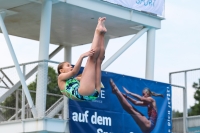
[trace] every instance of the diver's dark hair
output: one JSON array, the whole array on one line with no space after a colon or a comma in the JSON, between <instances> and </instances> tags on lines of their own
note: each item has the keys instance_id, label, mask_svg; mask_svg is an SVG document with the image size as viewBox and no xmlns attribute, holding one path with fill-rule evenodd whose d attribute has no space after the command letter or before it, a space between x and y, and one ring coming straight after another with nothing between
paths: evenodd
<instances>
[{"instance_id":1,"label":"diver's dark hair","mask_svg":"<svg viewBox=\"0 0 200 133\"><path fill-rule=\"evenodd\" d=\"M162 94L157 93L153 92L148 88L144 88L144 90L146 90L150 97L151 96L155 96L164 97L164 95Z\"/></svg>"},{"instance_id":2,"label":"diver's dark hair","mask_svg":"<svg viewBox=\"0 0 200 133\"><path fill-rule=\"evenodd\" d=\"M68 62L63 62L59 64L57 68L58 75L60 75L60 69L62 69L64 64Z\"/></svg>"}]
</instances>

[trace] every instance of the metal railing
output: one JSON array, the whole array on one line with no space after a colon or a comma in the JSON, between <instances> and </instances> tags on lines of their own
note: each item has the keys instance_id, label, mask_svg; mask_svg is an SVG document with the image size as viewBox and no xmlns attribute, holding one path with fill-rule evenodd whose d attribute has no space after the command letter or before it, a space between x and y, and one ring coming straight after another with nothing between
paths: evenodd
<instances>
[{"instance_id":1,"label":"metal railing","mask_svg":"<svg viewBox=\"0 0 200 133\"><path fill-rule=\"evenodd\" d=\"M198 116L191 116L189 117L190 114L189 109L191 112L191 106L194 106L195 102L194 97L193 99L195 92L195 88L193 87L194 83L198 82L199 79L200 81L200 68L195 68L197 69L192 69L174 72L171 72L169 75L169 83L173 86L171 87L175 90L176 89L172 87L181 88L183 92L183 94L182 96L178 93L171 94L177 97L181 97L182 97L183 106L182 109L178 109L180 113L183 112L183 117L177 118L173 118L173 132L178 133L187 133L191 132L189 130L190 128L199 127L200 129L200 124L196 124L199 123L200 123L200 117ZM173 101L175 105L177 105L177 101ZM200 87L200 83L196 83L199 84ZM178 103L179 105L181 104L179 103ZM193 132L195 132L194 130Z\"/></svg>"},{"instance_id":2,"label":"metal railing","mask_svg":"<svg viewBox=\"0 0 200 133\"><path fill-rule=\"evenodd\" d=\"M195 131L190 131L192 128L197 128L199 131L197 131L195 132L200 132L200 121L200 116L189 116L191 117L187 117L188 127L188 133L194 133ZM184 126L183 128L183 117L178 117L180 118L173 118L172 123L173 121L173 132L176 133L181 133L185 132L183 130Z\"/></svg>"},{"instance_id":3,"label":"metal railing","mask_svg":"<svg viewBox=\"0 0 200 133\"><path fill-rule=\"evenodd\" d=\"M0 68L0 89L3 90L7 90L5 93L0 96L0 122L5 121L18 120L20 119L33 118L33 116L31 112L31 108L30 108L28 103L27 100L25 100L21 85L20 80L15 69L14 65L6 67ZM26 81L26 83L30 85L31 83L36 82L36 77L37 73L38 63L44 62L48 62L48 66L52 67L55 71L59 62L52 61L48 60L39 60L41 61L36 61L25 63L19 64L22 71L25 77ZM60 113L62 109L61 106L59 109L61 110L56 110L56 113L51 113L52 112L50 111L54 111L57 106L60 106L60 103L63 101L63 96L60 92L59 94L47 93L47 100L48 98L53 102L48 104L49 107L47 107L46 115L51 114L47 117L55 117L62 116L58 113ZM29 87L29 91L31 95L32 99L36 100L35 99L36 95L36 91L32 90L31 91ZM59 88L54 88L57 89Z\"/></svg>"}]
</instances>

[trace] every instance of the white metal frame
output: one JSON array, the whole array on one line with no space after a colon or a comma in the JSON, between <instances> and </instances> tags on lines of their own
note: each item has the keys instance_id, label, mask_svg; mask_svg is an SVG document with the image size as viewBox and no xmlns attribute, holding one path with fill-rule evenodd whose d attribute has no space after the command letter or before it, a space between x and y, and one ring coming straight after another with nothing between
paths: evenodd
<instances>
[{"instance_id":1,"label":"white metal frame","mask_svg":"<svg viewBox=\"0 0 200 133\"><path fill-rule=\"evenodd\" d=\"M183 88L183 133L188 133L188 124L187 120L188 116L187 103L187 71L191 71L190 70L186 70L186 71L173 72L169 74L169 82L171 85L176 87ZM172 74L179 73L180 72L184 72L184 80L185 84L184 85L186 86L182 87L184 86L180 86L172 84L171 83L173 82L171 81L172 77L171 79Z\"/></svg>"},{"instance_id":2,"label":"white metal frame","mask_svg":"<svg viewBox=\"0 0 200 133\"><path fill-rule=\"evenodd\" d=\"M65 121L66 120L69 118L69 100L66 96L62 96L64 97L64 117L63 115ZM71 52L72 48L70 47L65 47L64 50L64 61L72 62L71 61L72 57L71 59L72 50ZM68 131L66 132L70 132L69 129L69 128L67 129Z\"/></svg>"},{"instance_id":3,"label":"white metal frame","mask_svg":"<svg viewBox=\"0 0 200 133\"><path fill-rule=\"evenodd\" d=\"M30 95L30 92L28 90L24 77L19 66L19 64L15 54L14 50L12 46L12 44L8 35L8 33L5 26L3 19L2 14L5 14L5 12L1 12L0 15L0 26L2 31L4 35L4 37L6 41L8 47L14 63L19 77L21 81L21 83L22 85L26 96L30 107L33 115L35 117L37 116L36 109L33 103L32 99Z\"/></svg>"},{"instance_id":4,"label":"white metal frame","mask_svg":"<svg viewBox=\"0 0 200 133\"><path fill-rule=\"evenodd\" d=\"M42 8L41 19L40 36L39 55L39 60L48 60L48 56L50 40L50 33L51 23L52 5L52 0L46 0L42 1ZM38 64L38 72L37 83L37 87L36 92L37 90L36 101L36 105L38 116L36 117L40 117L40 118L45 116L46 105L46 101L47 83L48 63L46 62L42 62Z\"/></svg>"},{"instance_id":5,"label":"white metal frame","mask_svg":"<svg viewBox=\"0 0 200 133\"><path fill-rule=\"evenodd\" d=\"M154 78L154 66L155 50L155 28L150 28L147 32L147 41L146 56L146 71L145 78L148 79L153 80Z\"/></svg>"},{"instance_id":6,"label":"white metal frame","mask_svg":"<svg viewBox=\"0 0 200 133\"><path fill-rule=\"evenodd\" d=\"M188 133L188 127L187 120L188 116L187 105L187 88L182 86L179 86L171 84L171 86L178 87L178 88L182 88L183 90L183 133Z\"/></svg>"},{"instance_id":7,"label":"white metal frame","mask_svg":"<svg viewBox=\"0 0 200 133\"><path fill-rule=\"evenodd\" d=\"M184 126L183 131L185 133L189 132L188 131L188 126L189 128L188 120L189 116L188 118L187 102L187 73L191 71L193 71L200 70L200 68L195 68L197 69L192 69L180 71L174 72L169 73L169 83L171 84L172 82L172 75L175 74L180 73L184 73L184 86L182 86L172 85L173 86L181 88L183 88L183 128Z\"/></svg>"},{"instance_id":8,"label":"white metal frame","mask_svg":"<svg viewBox=\"0 0 200 133\"><path fill-rule=\"evenodd\" d=\"M3 95L0 97L0 102L4 101L7 97L11 94L18 88L19 88L19 87L21 84L20 80L19 82L18 82L11 88ZM49 56L50 59L56 55L63 47L64 46L60 46L54 50ZM25 75L25 79L27 79L33 75L37 70L38 66L36 66L36 67L32 69L29 73Z\"/></svg>"}]
</instances>

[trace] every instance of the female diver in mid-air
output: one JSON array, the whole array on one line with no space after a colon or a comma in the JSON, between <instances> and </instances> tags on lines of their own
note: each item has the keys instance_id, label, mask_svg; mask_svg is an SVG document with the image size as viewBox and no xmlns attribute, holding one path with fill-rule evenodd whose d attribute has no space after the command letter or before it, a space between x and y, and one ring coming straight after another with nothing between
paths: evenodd
<instances>
[{"instance_id":1,"label":"female diver in mid-air","mask_svg":"<svg viewBox=\"0 0 200 133\"><path fill-rule=\"evenodd\" d=\"M71 65L71 64L67 62L60 63L58 66L57 70L59 75L58 78L58 85L62 94L73 100L77 100L88 101L95 100L98 96L100 92L101 88L101 65L103 61L105 56L104 39L104 35L107 31L106 27L105 27L104 23L106 19L107 18L103 17L98 19L98 23L96 27L95 31L91 48L91 50L87 52L82 54L75 65L73 69ZM87 62L83 71L82 75L80 76L75 77L78 73L80 69L82 61L84 57L88 57Z\"/></svg>"},{"instance_id":2,"label":"female diver in mid-air","mask_svg":"<svg viewBox=\"0 0 200 133\"><path fill-rule=\"evenodd\" d=\"M128 113L129 113L139 126L143 133L150 133L154 128L156 124L157 118L157 110L156 101L150 96L158 96L163 97L163 95L162 94L158 94L151 91L147 88L146 87L143 91L143 96L138 95L129 91L125 88L123 87L124 91L125 89L126 94L121 93L118 88L115 84L113 80L111 78L110 83L112 89L112 93L116 95L122 106L124 110ZM136 105L142 106L146 106L148 109L148 114L149 118L148 119L140 112L130 104L127 100ZM137 99L139 100L136 100L128 96L131 96Z\"/></svg>"}]
</instances>

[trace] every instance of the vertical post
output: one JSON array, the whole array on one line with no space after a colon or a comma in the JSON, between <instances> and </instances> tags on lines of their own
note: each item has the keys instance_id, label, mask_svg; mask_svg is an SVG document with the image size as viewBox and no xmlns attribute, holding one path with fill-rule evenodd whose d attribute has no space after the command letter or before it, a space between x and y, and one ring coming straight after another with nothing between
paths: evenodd
<instances>
[{"instance_id":1,"label":"vertical post","mask_svg":"<svg viewBox=\"0 0 200 133\"><path fill-rule=\"evenodd\" d=\"M147 42L146 57L146 71L145 78L148 79L153 80L154 78L154 64L155 48L155 28L152 28L148 30L147 33Z\"/></svg>"},{"instance_id":2,"label":"vertical post","mask_svg":"<svg viewBox=\"0 0 200 133\"><path fill-rule=\"evenodd\" d=\"M183 129L184 133L187 133L188 126L187 123L188 112L187 109L187 71L185 71L185 76L184 74L185 78L185 87L183 91L183 101L184 99L183 105L184 109L183 116L183 125L184 131Z\"/></svg>"},{"instance_id":3,"label":"vertical post","mask_svg":"<svg viewBox=\"0 0 200 133\"><path fill-rule=\"evenodd\" d=\"M48 60L49 58L48 54L49 52L50 33L51 22L52 4L52 0L46 0L42 1L42 9L41 18L40 35L40 39L39 56L39 60ZM42 62L38 64L38 74L37 81L36 100L36 106L38 114L38 117L44 117L45 115L46 105L46 101L47 83L48 63L47 62Z\"/></svg>"},{"instance_id":4,"label":"vertical post","mask_svg":"<svg viewBox=\"0 0 200 133\"><path fill-rule=\"evenodd\" d=\"M173 84L171 82L171 73L169 73L169 84Z\"/></svg>"},{"instance_id":5,"label":"vertical post","mask_svg":"<svg viewBox=\"0 0 200 133\"><path fill-rule=\"evenodd\" d=\"M64 98L64 118L65 120L69 118L69 104L68 106L69 102L69 100L65 95ZM66 46L64 49L64 61L70 62L71 64L71 47Z\"/></svg>"},{"instance_id":6,"label":"vertical post","mask_svg":"<svg viewBox=\"0 0 200 133\"><path fill-rule=\"evenodd\" d=\"M71 47L69 46L65 46L64 49L64 61L66 61L70 63L71 63Z\"/></svg>"},{"instance_id":7,"label":"vertical post","mask_svg":"<svg viewBox=\"0 0 200 133\"><path fill-rule=\"evenodd\" d=\"M104 45L105 49L106 49L110 39L110 36L106 35L105 34L104 41Z\"/></svg>"},{"instance_id":8,"label":"vertical post","mask_svg":"<svg viewBox=\"0 0 200 133\"><path fill-rule=\"evenodd\" d=\"M22 107L21 118L22 120L25 119L25 96L24 89L22 89L22 101L21 105L22 103ZM23 65L23 72L25 78L26 72L26 67L27 66Z\"/></svg>"},{"instance_id":9,"label":"vertical post","mask_svg":"<svg viewBox=\"0 0 200 133\"><path fill-rule=\"evenodd\" d=\"M32 118L31 110L29 108L29 116L28 114L29 118Z\"/></svg>"},{"instance_id":10,"label":"vertical post","mask_svg":"<svg viewBox=\"0 0 200 133\"><path fill-rule=\"evenodd\" d=\"M15 100L16 104L16 108L15 113L16 113L15 118L15 120L18 120L18 113L19 107L18 109L19 97L19 92L20 91L16 90L16 102Z\"/></svg>"},{"instance_id":11,"label":"vertical post","mask_svg":"<svg viewBox=\"0 0 200 133\"><path fill-rule=\"evenodd\" d=\"M29 118L29 106L30 105L26 106L26 118Z\"/></svg>"},{"instance_id":12,"label":"vertical post","mask_svg":"<svg viewBox=\"0 0 200 133\"><path fill-rule=\"evenodd\" d=\"M64 117L64 107L61 112L62 120Z\"/></svg>"},{"instance_id":13,"label":"vertical post","mask_svg":"<svg viewBox=\"0 0 200 133\"><path fill-rule=\"evenodd\" d=\"M21 81L21 83L24 89L25 93L27 97L28 102L29 104L34 117L36 117L36 110L31 97L25 81L25 79L22 73L17 59L13 48L9 37L8 34L7 30L4 23L2 16L3 13L0 12L0 26L5 39L10 52L12 58L14 63L19 77Z\"/></svg>"}]
</instances>

